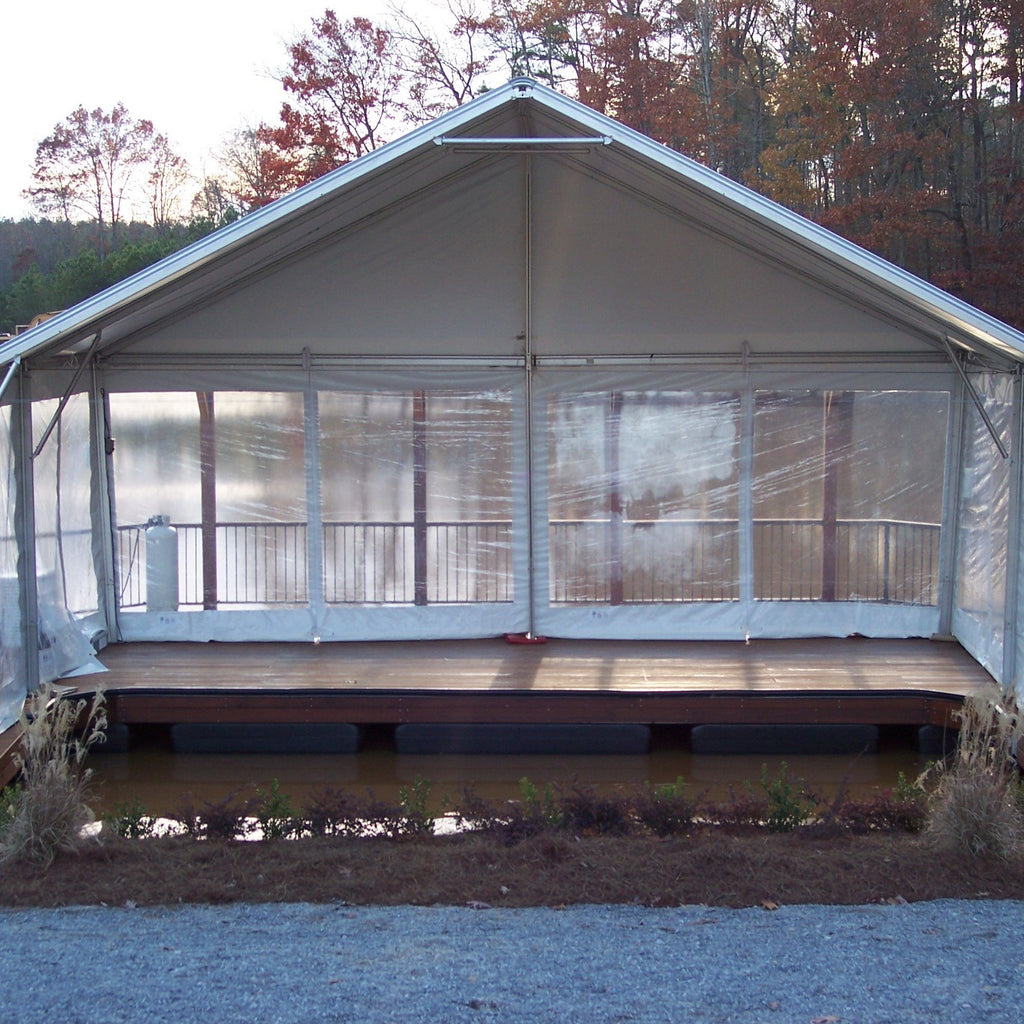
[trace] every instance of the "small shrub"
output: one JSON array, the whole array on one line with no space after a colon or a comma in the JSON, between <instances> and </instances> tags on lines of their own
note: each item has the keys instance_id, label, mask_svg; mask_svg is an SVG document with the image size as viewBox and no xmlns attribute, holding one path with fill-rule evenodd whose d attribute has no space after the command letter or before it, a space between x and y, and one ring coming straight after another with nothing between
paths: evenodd
<instances>
[{"instance_id":1,"label":"small shrub","mask_svg":"<svg viewBox=\"0 0 1024 1024\"><path fill-rule=\"evenodd\" d=\"M113 813L104 818L104 823L117 835L123 838L134 840L152 837L155 831L156 819L148 815L144 806L139 798L135 797L132 803L122 802L115 803Z\"/></svg>"},{"instance_id":2,"label":"small shrub","mask_svg":"<svg viewBox=\"0 0 1024 1024\"><path fill-rule=\"evenodd\" d=\"M253 810L252 801L237 801L237 791L233 791L219 801L203 801L198 809L191 803L191 799L186 800L176 813L176 817L187 834L198 839L208 839L231 840L244 838L250 833L250 819Z\"/></svg>"},{"instance_id":3,"label":"small shrub","mask_svg":"<svg viewBox=\"0 0 1024 1024\"><path fill-rule=\"evenodd\" d=\"M856 834L864 834L870 832L896 832L919 833L927 822L927 807L923 798L900 799L895 790L887 790L866 799L845 801L838 807L838 819L841 826Z\"/></svg>"},{"instance_id":4,"label":"small shrub","mask_svg":"<svg viewBox=\"0 0 1024 1024\"><path fill-rule=\"evenodd\" d=\"M709 802L701 805L698 812L700 817L708 822L722 826L747 827L762 826L768 815L768 804L764 797L756 794L749 782L745 783L742 789L738 790L733 786L729 786L729 798L724 801Z\"/></svg>"},{"instance_id":5,"label":"small shrub","mask_svg":"<svg viewBox=\"0 0 1024 1024\"><path fill-rule=\"evenodd\" d=\"M302 823L297 818L289 796L280 792L278 778L273 778L268 790L258 788L255 808L263 839L276 839L296 837L301 833Z\"/></svg>"},{"instance_id":6,"label":"small shrub","mask_svg":"<svg viewBox=\"0 0 1024 1024\"><path fill-rule=\"evenodd\" d=\"M17 805L20 798L20 786L14 784L6 787L0 791L0 832L14 819L17 809Z\"/></svg>"},{"instance_id":7,"label":"small shrub","mask_svg":"<svg viewBox=\"0 0 1024 1024\"><path fill-rule=\"evenodd\" d=\"M428 808L431 786L428 781L417 775L411 787L402 786L399 790L399 798L404 821L399 824L400 834L407 835L433 835L435 819Z\"/></svg>"},{"instance_id":8,"label":"small shrub","mask_svg":"<svg viewBox=\"0 0 1024 1024\"><path fill-rule=\"evenodd\" d=\"M768 776L767 765L762 765L760 783L767 800L767 815L765 820L768 830L774 832L794 831L806 820L811 808L801 789L802 784L791 781L787 776L788 764L782 761L778 775L772 778Z\"/></svg>"},{"instance_id":9,"label":"small shrub","mask_svg":"<svg viewBox=\"0 0 1024 1024\"><path fill-rule=\"evenodd\" d=\"M973 855L989 855L1006 859L1019 850L1022 836L1021 814L1005 781L987 774L957 770L944 775L939 785L929 821L930 835L944 846Z\"/></svg>"},{"instance_id":10,"label":"small shrub","mask_svg":"<svg viewBox=\"0 0 1024 1024\"><path fill-rule=\"evenodd\" d=\"M403 788L400 793L400 803L396 805L378 799L371 789L361 796L342 789L327 787L314 791L301 819L303 829L313 836L402 838L432 833L434 820L427 810L430 786L418 778L412 789Z\"/></svg>"},{"instance_id":11,"label":"small shrub","mask_svg":"<svg viewBox=\"0 0 1024 1024\"><path fill-rule=\"evenodd\" d=\"M535 784L528 778L524 776L519 781L521 801L519 805L526 819L537 823L542 828L556 828L562 825L562 815L557 802L553 785L549 782L545 785L543 793L539 793Z\"/></svg>"},{"instance_id":12,"label":"small shrub","mask_svg":"<svg viewBox=\"0 0 1024 1024\"><path fill-rule=\"evenodd\" d=\"M893 799L902 803L910 802L925 803L927 795L921 780L912 781L907 779L903 771L898 771L896 783L891 792Z\"/></svg>"},{"instance_id":13,"label":"small shrub","mask_svg":"<svg viewBox=\"0 0 1024 1024\"><path fill-rule=\"evenodd\" d=\"M19 795L9 810L9 818L0 828L0 862L24 858L45 865L50 864L58 853L76 851L82 840L82 829L91 817L87 804L91 771L83 765L89 749L104 740L106 721L104 695L98 691L91 700L62 698L51 684L46 684L27 700L20 719L22 731L21 750L14 757L22 775Z\"/></svg>"},{"instance_id":14,"label":"small shrub","mask_svg":"<svg viewBox=\"0 0 1024 1024\"><path fill-rule=\"evenodd\" d=\"M325 787L314 791L311 798L304 811L303 820L304 828L312 835L349 837L365 834L366 826L366 803L348 791L331 787Z\"/></svg>"},{"instance_id":15,"label":"small shrub","mask_svg":"<svg viewBox=\"0 0 1024 1024\"><path fill-rule=\"evenodd\" d=\"M1018 709L1011 697L994 691L967 698L961 711L957 748L951 766L938 766L939 777L931 807L928 827L930 836L939 844L959 852L1008 858L1020 851L1024 838L1024 814L1019 798L1019 787L1014 753L1024 731Z\"/></svg>"},{"instance_id":16,"label":"small shrub","mask_svg":"<svg viewBox=\"0 0 1024 1024\"><path fill-rule=\"evenodd\" d=\"M454 808L456 827L459 831L487 832L491 830L495 822L505 817L503 811L492 802L478 796L471 786L464 790L461 798Z\"/></svg>"},{"instance_id":17,"label":"small shrub","mask_svg":"<svg viewBox=\"0 0 1024 1024\"><path fill-rule=\"evenodd\" d=\"M410 822L405 809L402 805L395 805L378 799L372 790L368 790L365 798L359 801L360 825L359 835L380 837L390 839L400 839L417 834Z\"/></svg>"},{"instance_id":18,"label":"small shrub","mask_svg":"<svg viewBox=\"0 0 1024 1024\"><path fill-rule=\"evenodd\" d=\"M633 807L637 819L642 826L655 835L662 837L686 833L692 828L696 809L696 802L686 797L685 784L680 776L675 783L668 783L653 787L647 782L634 796Z\"/></svg>"},{"instance_id":19,"label":"small shrub","mask_svg":"<svg viewBox=\"0 0 1024 1024\"><path fill-rule=\"evenodd\" d=\"M495 805L467 791L455 813L459 824L490 836L503 845L512 846L529 838L561 828L565 822L552 786L549 782L540 792L532 781L524 777L519 780L520 800Z\"/></svg>"},{"instance_id":20,"label":"small shrub","mask_svg":"<svg viewBox=\"0 0 1024 1024\"><path fill-rule=\"evenodd\" d=\"M562 799L560 806L562 827L579 833L622 836L628 834L633 828L628 804L620 797L613 795L601 796L591 788L575 787L569 795Z\"/></svg>"}]
</instances>

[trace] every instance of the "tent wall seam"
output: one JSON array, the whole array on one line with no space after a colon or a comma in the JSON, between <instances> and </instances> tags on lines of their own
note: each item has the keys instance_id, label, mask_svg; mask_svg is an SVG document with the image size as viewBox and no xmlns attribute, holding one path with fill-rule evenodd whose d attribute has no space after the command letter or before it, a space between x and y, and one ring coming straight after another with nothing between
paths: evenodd
<instances>
[{"instance_id":1,"label":"tent wall seam","mask_svg":"<svg viewBox=\"0 0 1024 1024\"><path fill-rule=\"evenodd\" d=\"M962 379L958 375L954 381L951 397L946 449L945 474L942 513L943 528L940 534L939 577L939 635L953 635L953 620L956 601L957 563L960 539L960 505L962 493L963 458L964 454L967 394Z\"/></svg>"},{"instance_id":2,"label":"tent wall seam","mask_svg":"<svg viewBox=\"0 0 1024 1024\"><path fill-rule=\"evenodd\" d=\"M1002 665L1002 685L1007 689L1014 687L1017 655L1017 621L1018 617L1021 555L1020 550L1022 503L1024 492L1024 410L1024 392L1021 369L1019 367L1014 375L1008 521L1006 582L1005 587L1003 660Z\"/></svg>"}]
</instances>

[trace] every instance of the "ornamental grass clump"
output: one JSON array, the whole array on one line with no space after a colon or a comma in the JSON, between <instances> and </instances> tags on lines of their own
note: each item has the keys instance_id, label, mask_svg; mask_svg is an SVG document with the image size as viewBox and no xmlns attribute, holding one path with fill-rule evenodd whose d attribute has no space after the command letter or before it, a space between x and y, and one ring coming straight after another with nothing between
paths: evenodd
<instances>
[{"instance_id":1,"label":"ornamental grass clump","mask_svg":"<svg viewBox=\"0 0 1024 1024\"><path fill-rule=\"evenodd\" d=\"M1023 730L1015 702L1007 695L993 691L967 698L960 713L960 728L956 751L951 764L940 767L929 820L929 834L940 845L952 850L977 856L984 855L1007 859L1024 851L1024 813L1018 767L1015 756Z\"/></svg>"},{"instance_id":2,"label":"ornamental grass clump","mask_svg":"<svg viewBox=\"0 0 1024 1024\"><path fill-rule=\"evenodd\" d=\"M0 827L0 862L23 859L44 865L50 864L57 854L76 851L82 841L82 830L92 817L86 803L92 771L83 765L89 749L105 739L106 717L103 694L99 691L90 699L63 699L49 683L27 699L20 721L22 730L21 751L14 757L20 772L20 783L10 813Z\"/></svg>"}]
</instances>

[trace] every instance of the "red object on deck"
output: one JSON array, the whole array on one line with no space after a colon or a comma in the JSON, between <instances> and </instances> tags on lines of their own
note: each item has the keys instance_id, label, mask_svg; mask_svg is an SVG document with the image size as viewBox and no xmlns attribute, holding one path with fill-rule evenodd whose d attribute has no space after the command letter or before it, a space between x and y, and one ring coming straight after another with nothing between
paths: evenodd
<instances>
[{"instance_id":1,"label":"red object on deck","mask_svg":"<svg viewBox=\"0 0 1024 1024\"><path fill-rule=\"evenodd\" d=\"M528 633L508 633L503 637L507 643L514 644L543 644L547 643L547 638L542 636L533 635Z\"/></svg>"}]
</instances>

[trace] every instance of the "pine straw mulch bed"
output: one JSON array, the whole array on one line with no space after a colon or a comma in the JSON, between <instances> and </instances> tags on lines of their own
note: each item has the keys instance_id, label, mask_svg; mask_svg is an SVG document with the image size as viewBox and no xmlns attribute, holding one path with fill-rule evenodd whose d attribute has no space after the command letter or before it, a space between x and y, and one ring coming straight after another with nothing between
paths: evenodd
<instances>
[{"instance_id":1,"label":"pine straw mulch bed","mask_svg":"<svg viewBox=\"0 0 1024 1024\"><path fill-rule=\"evenodd\" d=\"M902 834L825 835L806 829L779 835L759 829L708 828L673 838L584 836L556 833L535 835L509 846L486 835L465 834L427 839L315 838L251 842L173 837L127 840L111 837L91 841L77 854L60 856L48 868L13 862L0 868L0 906L21 907L92 905L129 906L245 902L343 902L370 905L451 905L529 907L592 903L634 903L656 906L699 905L735 907L811 904L853 905L953 898L1024 899L1024 863L943 853L926 836Z\"/></svg>"}]
</instances>

